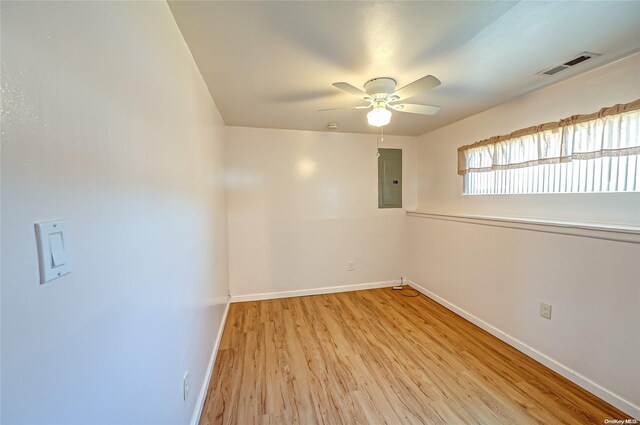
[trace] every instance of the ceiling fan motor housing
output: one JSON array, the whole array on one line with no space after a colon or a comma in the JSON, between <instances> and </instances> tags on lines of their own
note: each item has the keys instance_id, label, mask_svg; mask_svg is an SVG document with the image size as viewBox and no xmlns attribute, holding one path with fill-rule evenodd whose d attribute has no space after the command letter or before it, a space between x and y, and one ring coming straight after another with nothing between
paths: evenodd
<instances>
[{"instance_id":1,"label":"ceiling fan motor housing","mask_svg":"<svg viewBox=\"0 0 640 425\"><path fill-rule=\"evenodd\" d=\"M379 78L375 78L366 82L364 86L366 93L370 95L373 99L382 99L387 97L395 92L396 81L394 79L386 77L381 77Z\"/></svg>"}]
</instances>

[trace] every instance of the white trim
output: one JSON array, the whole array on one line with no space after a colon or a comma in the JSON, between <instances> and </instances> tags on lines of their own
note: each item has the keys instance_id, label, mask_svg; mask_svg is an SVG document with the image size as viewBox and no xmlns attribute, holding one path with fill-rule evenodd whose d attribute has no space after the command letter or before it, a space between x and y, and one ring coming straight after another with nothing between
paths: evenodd
<instances>
[{"instance_id":1,"label":"white trim","mask_svg":"<svg viewBox=\"0 0 640 425\"><path fill-rule=\"evenodd\" d=\"M191 420L191 425L197 425L199 424L207 393L219 347L226 322L231 302L232 301L228 300L226 306L215 342L212 351L205 378L202 384L201 388Z\"/></svg>"},{"instance_id":2,"label":"white trim","mask_svg":"<svg viewBox=\"0 0 640 425\"><path fill-rule=\"evenodd\" d=\"M407 216L457 222L496 227L501 227L524 230L567 235L623 242L640 244L640 226L621 225L602 223L590 223L559 221L536 219L526 219L502 217L484 216L462 215L438 214L414 211L407 211Z\"/></svg>"},{"instance_id":3,"label":"white trim","mask_svg":"<svg viewBox=\"0 0 640 425\"><path fill-rule=\"evenodd\" d=\"M428 297L455 313L481 328L530 357L553 370L579 386L635 418L640 418L640 407L625 399L566 366L488 323L410 280L407 280L407 283Z\"/></svg>"},{"instance_id":4,"label":"white trim","mask_svg":"<svg viewBox=\"0 0 640 425\"><path fill-rule=\"evenodd\" d=\"M252 301L294 297L333 293L354 291L394 286L400 284L400 280L396 281L387 281L355 284L336 286L316 288L304 290L298 290L264 293L241 295L232 295L230 302L232 303Z\"/></svg>"}]
</instances>

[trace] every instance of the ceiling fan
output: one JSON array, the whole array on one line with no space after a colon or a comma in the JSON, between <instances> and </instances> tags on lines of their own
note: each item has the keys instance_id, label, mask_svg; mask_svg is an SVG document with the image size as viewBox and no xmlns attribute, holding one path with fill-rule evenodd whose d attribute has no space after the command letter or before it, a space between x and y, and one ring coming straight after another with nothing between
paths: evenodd
<instances>
[{"instance_id":1,"label":"ceiling fan","mask_svg":"<svg viewBox=\"0 0 640 425\"><path fill-rule=\"evenodd\" d=\"M364 91L346 82L335 82L333 86L367 101L370 105L342 108L331 108L317 110L322 111L345 109L372 109L367 115L368 124L379 127L389 124L392 115L391 110L426 115L435 115L441 108L437 106L407 103L402 103L403 100L410 98L420 93L431 89L441 84L440 80L430 74L396 90L396 80L386 77L374 78L364 83Z\"/></svg>"}]
</instances>

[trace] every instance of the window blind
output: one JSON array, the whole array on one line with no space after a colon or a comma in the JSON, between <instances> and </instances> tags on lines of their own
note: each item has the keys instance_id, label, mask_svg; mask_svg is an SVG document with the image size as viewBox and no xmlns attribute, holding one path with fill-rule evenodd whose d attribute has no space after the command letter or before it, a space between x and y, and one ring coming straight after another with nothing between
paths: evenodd
<instances>
[{"instance_id":1,"label":"window blind","mask_svg":"<svg viewBox=\"0 0 640 425\"><path fill-rule=\"evenodd\" d=\"M555 123L549 123L517 131L505 136L499 136L458 148L458 173L464 176L464 194L473 194L623 192L640 191L640 99L632 103L603 109L595 114L574 116Z\"/></svg>"}]
</instances>

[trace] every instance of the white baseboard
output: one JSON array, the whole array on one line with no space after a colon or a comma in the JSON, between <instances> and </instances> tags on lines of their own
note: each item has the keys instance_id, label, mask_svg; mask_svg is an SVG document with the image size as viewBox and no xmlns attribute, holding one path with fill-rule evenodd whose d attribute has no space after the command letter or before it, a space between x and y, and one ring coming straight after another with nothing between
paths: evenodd
<instances>
[{"instance_id":1,"label":"white baseboard","mask_svg":"<svg viewBox=\"0 0 640 425\"><path fill-rule=\"evenodd\" d=\"M553 370L569 380L636 419L640 419L640 407L614 393L541 352L537 350L486 322L454 304L446 300L414 282L409 280L408 284L438 303L481 328L530 357Z\"/></svg>"},{"instance_id":2,"label":"white baseboard","mask_svg":"<svg viewBox=\"0 0 640 425\"><path fill-rule=\"evenodd\" d=\"M216 339L214 344L204 380L202 384L201 388L191 420L191 425L197 425L199 424L205 401L214 366L222 336L226 322L231 301L228 300L225 309Z\"/></svg>"},{"instance_id":3,"label":"white baseboard","mask_svg":"<svg viewBox=\"0 0 640 425\"><path fill-rule=\"evenodd\" d=\"M346 285L316 288L304 290L284 291L280 292L264 293L241 295L232 295L230 302L232 303L252 301L294 297L323 294L354 291L394 286L400 284L400 281L387 281Z\"/></svg>"}]
</instances>

